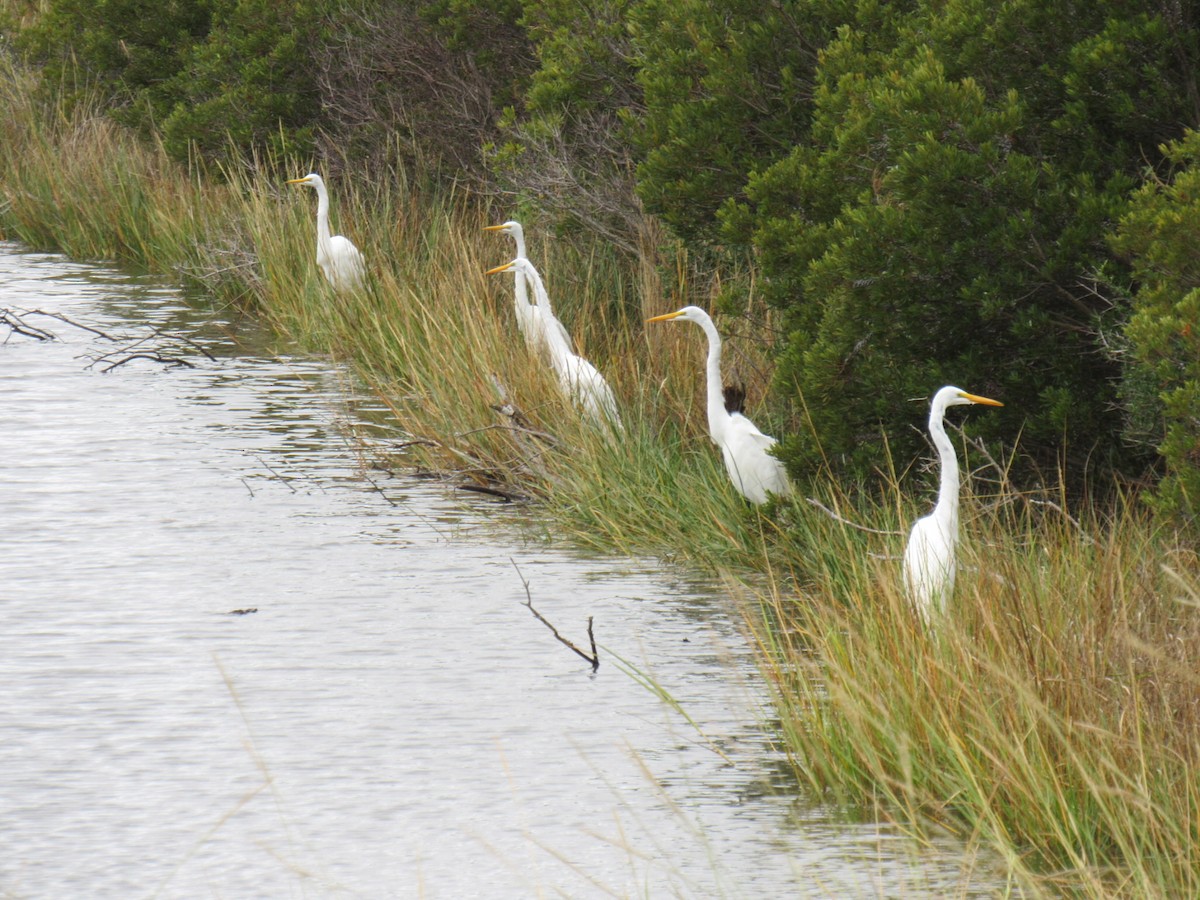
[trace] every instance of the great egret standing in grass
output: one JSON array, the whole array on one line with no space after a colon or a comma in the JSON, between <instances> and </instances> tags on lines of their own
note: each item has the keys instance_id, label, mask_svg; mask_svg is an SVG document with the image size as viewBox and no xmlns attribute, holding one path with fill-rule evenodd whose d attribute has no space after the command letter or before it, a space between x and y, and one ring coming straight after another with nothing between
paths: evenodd
<instances>
[{"instance_id":1,"label":"great egret standing in grass","mask_svg":"<svg viewBox=\"0 0 1200 900\"><path fill-rule=\"evenodd\" d=\"M566 338L555 328L544 328L543 338L562 391L566 397L578 405L595 421L620 429L621 424L614 395L608 383L592 364L572 351ZM526 258L518 257L511 262L489 270L486 274L514 271L524 276L533 290L537 306L547 315L551 314L550 300L536 268Z\"/></svg>"},{"instance_id":2,"label":"great egret standing in grass","mask_svg":"<svg viewBox=\"0 0 1200 900\"><path fill-rule=\"evenodd\" d=\"M928 429L940 458L940 485L937 502L932 513L917 520L912 527L904 556L904 577L906 590L910 599L928 621L934 611L942 612L953 589L956 572L956 550L959 526L959 472L956 454L944 427L944 415L949 406L976 404L1003 406L1001 402L968 393L954 386L947 386L940 389L932 398Z\"/></svg>"},{"instance_id":3,"label":"great egret standing in grass","mask_svg":"<svg viewBox=\"0 0 1200 900\"><path fill-rule=\"evenodd\" d=\"M355 289L361 286L365 277L365 267L362 255L352 242L342 235L331 235L329 225L329 196L322 178L313 172L301 178L289 180L287 184L308 186L316 190L318 198L317 221L317 245L316 260L329 283L338 291Z\"/></svg>"},{"instance_id":4,"label":"great egret standing in grass","mask_svg":"<svg viewBox=\"0 0 1200 900\"><path fill-rule=\"evenodd\" d=\"M539 304L530 304L525 276L522 271L514 268L514 300L517 325L529 348L536 352L547 346L544 331L548 328L553 328L558 332L569 350L572 346L570 335L562 324L552 313L548 305L544 308ZM513 219L498 225L486 226L483 230L510 235L515 239L517 258L527 259L523 229L520 223Z\"/></svg>"},{"instance_id":5,"label":"great egret standing in grass","mask_svg":"<svg viewBox=\"0 0 1200 900\"><path fill-rule=\"evenodd\" d=\"M733 484L745 498L756 504L766 503L770 495L786 496L792 491L783 463L768 451L777 443L774 438L763 434L733 403L727 407L721 372L721 338L710 316L697 306L686 306L678 311L650 318L649 322L678 320L693 322L701 327L708 337L707 376L707 414L711 439L721 450L725 466Z\"/></svg>"}]
</instances>

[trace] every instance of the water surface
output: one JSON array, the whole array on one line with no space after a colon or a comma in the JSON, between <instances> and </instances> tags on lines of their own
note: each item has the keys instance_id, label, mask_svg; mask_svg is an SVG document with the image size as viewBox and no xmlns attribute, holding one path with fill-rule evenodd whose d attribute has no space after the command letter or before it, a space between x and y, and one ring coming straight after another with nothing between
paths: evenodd
<instances>
[{"instance_id":1,"label":"water surface","mask_svg":"<svg viewBox=\"0 0 1200 900\"><path fill-rule=\"evenodd\" d=\"M719 593L648 561L591 558L526 539L497 521L514 513L440 484L371 471L346 435L373 429L374 412L335 366L272 348L250 325L186 299L163 283L0 244L0 307L59 312L115 339L32 314L26 318L59 336L53 343L12 335L0 345L0 679L0 896L11 897L837 897L985 895L988 886L966 886L959 847L922 849L878 825L848 822L800 799L771 740L766 696L733 609ZM135 359L104 374L94 360L157 330L186 335L195 347L159 335L143 344L187 360L194 369ZM526 610L524 578L537 609L581 646L590 615L604 650L596 675ZM614 654L628 660L676 700L686 716L622 670Z\"/></svg>"}]
</instances>

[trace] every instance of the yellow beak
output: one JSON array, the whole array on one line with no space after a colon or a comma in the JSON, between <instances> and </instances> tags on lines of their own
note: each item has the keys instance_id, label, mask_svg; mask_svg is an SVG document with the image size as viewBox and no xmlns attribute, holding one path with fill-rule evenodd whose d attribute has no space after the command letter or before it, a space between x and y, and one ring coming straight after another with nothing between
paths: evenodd
<instances>
[{"instance_id":1,"label":"yellow beak","mask_svg":"<svg viewBox=\"0 0 1200 900\"><path fill-rule=\"evenodd\" d=\"M484 274L489 275L498 273L510 270L514 264L510 262L486 271Z\"/></svg>"},{"instance_id":2,"label":"yellow beak","mask_svg":"<svg viewBox=\"0 0 1200 900\"><path fill-rule=\"evenodd\" d=\"M959 395L965 399L969 400L973 403L999 407L1005 406L1002 402L992 399L963 392Z\"/></svg>"},{"instance_id":3,"label":"yellow beak","mask_svg":"<svg viewBox=\"0 0 1200 900\"><path fill-rule=\"evenodd\" d=\"M285 182L287 184L298 184L306 182L306 178L299 178L297 179L292 179Z\"/></svg>"},{"instance_id":4,"label":"yellow beak","mask_svg":"<svg viewBox=\"0 0 1200 900\"><path fill-rule=\"evenodd\" d=\"M682 310L677 311L657 316L650 318L645 321L649 322L667 321L678 317L683 314Z\"/></svg>"},{"instance_id":5,"label":"yellow beak","mask_svg":"<svg viewBox=\"0 0 1200 900\"><path fill-rule=\"evenodd\" d=\"M503 230L506 226L502 224L498 225L485 226L483 230L488 231L499 231Z\"/></svg>"}]
</instances>

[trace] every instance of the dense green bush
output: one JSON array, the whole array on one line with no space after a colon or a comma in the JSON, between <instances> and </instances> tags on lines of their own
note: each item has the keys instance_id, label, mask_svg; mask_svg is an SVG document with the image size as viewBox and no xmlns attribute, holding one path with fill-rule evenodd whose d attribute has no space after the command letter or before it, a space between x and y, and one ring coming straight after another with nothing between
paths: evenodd
<instances>
[{"instance_id":1,"label":"dense green bush","mask_svg":"<svg viewBox=\"0 0 1200 900\"><path fill-rule=\"evenodd\" d=\"M1007 410L973 420L980 434L1021 448L1039 466L1064 465L1073 484L1146 473L1161 443L1171 472L1163 503L1187 508L1194 489L1185 485L1191 451L1179 428L1190 413L1188 362L1162 335L1191 289L1183 267L1167 278L1154 266L1183 239L1154 224L1157 206L1184 203L1173 187L1153 185L1140 194L1116 244L1107 240L1140 183L1169 164L1160 148L1200 123L1200 31L1193 2L1114 0L901 0L175 0L160 8L136 0L47 0L46 11L24 40L62 84L80 74L110 91L117 116L158 132L173 155L271 152L316 156L324 166L384 172L397 161L431 180L454 181L545 224L572 225L636 255L649 249L648 211L707 266L753 258L754 279L783 322L775 396L780 421L794 413L782 452L798 478L824 463L857 478L884 463L886 445L902 465L924 451L925 398L947 381L1000 398ZM1190 165L1190 141L1172 149L1174 163ZM1133 327L1122 333L1133 302L1127 284L1138 282ZM727 286L720 301L735 310L742 298Z\"/></svg>"},{"instance_id":2,"label":"dense green bush","mask_svg":"<svg viewBox=\"0 0 1200 900\"><path fill-rule=\"evenodd\" d=\"M646 108L637 139L640 155L638 190L648 210L662 217L679 235L691 241L737 240L745 235L718 234L717 211L726 201L742 198L749 174L785 156L794 146L807 140L812 112L813 85L820 52L845 18L846 2L811 0L765 4L759 0L645 0L632 10L631 25L639 55L638 79L644 91Z\"/></svg>"},{"instance_id":3,"label":"dense green bush","mask_svg":"<svg viewBox=\"0 0 1200 900\"><path fill-rule=\"evenodd\" d=\"M175 78L172 93L178 98L160 124L167 151L182 160L195 148L207 159L221 159L232 151L243 157L260 150L277 157L312 155L314 132L322 123L316 78L316 56L321 50L324 19L332 5L318 0L213 0L212 24L206 39L191 45Z\"/></svg>"},{"instance_id":4,"label":"dense green bush","mask_svg":"<svg viewBox=\"0 0 1200 900\"><path fill-rule=\"evenodd\" d=\"M788 453L801 471L823 458L862 472L883 460L883 431L898 459L908 459L924 445L917 431L927 408L907 403L949 383L1002 398L1011 411L980 420L984 434L1012 439L1021 431L1026 449L1047 449L1045 462L1054 463L1058 445L1111 462L1121 424L1104 385L1116 375L1111 362L1097 353L1090 334L1099 308L1075 291L1090 262L1088 239L1102 236L1109 207L1051 164L1019 151L1014 138L1028 123L1015 91L992 101L973 80L950 81L930 53L875 77L847 74L820 86L813 140L749 183L755 239L765 270L773 275L769 296L787 312L790 335L779 374L802 391L815 431L799 433L788 442Z\"/></svg>"},{"instance_id":5,"label":"dense green bush","mask_svg":"<svg viewBox=\"0 0 1200 900\"><path fill-rule=\"evenodd\" d=\"M43 64L46 74L45 83L70 93L83 84L90 90L101 90L110 97L113 110L119 119L147 131L164 118L179 100L175 89L191 48L210 33L213 0L175 0L167 4L146 0L50 0L45 13L22 35L19 44Z\"/></svg>"},{"instance_id":6,"label":"dense green bush","mask_svg":"<svg viewBox=\"0 0 1200 900\"><path fill-rule=\"evenodd\" d=\"M137 0L51 0L46 13L24 37L23 45L46 65L50 83L72 85L80 81L109 95L117 119L162 136L171 155L184 160L195 150L208 159L224 158L231 149L247 157L257 151L311 155L315 130L322 125L314 59L321 53L323 25L334 4L315 0L177 0L164 5Z\"/></svg>"},{"instance_id":7,"label":"dense green bush","mask_svg":"<svg viewBox=\"0 0 1200 900\"><path fill-rule=\"evenodd\" d=\"M1200 512L1200 133L1192 132L1166 149L1171 162L1179 167L1170 180L1149 182L1138 192L1113 241L1118 251L1130 255L1137 284L1133 314L1127 332L1135 360L1129 375L1129 389L1136 391L1140 385L1150 385L1162 403L1156 407L1160 448L1169 471L1159 486L1157 502L1161 510L1193 523Z\"/></svg>"},{"instance_id":8,"label":"dense green bush","mask_svg":"<svg viewBox=\"0 0 1200 900\"><path fill-rule=\"evenodd\" d=\"M778 373L780 386L802 398L812 425L787 439L784 452L796 475L812 471L818 460L860 474L884 463L886 443L902 463L923 449L924 404L910 404L948 382L993 394L1011 405L1002 415L978 418L982 434L1020 445L1042 467L1064 464L1071 483L1143 471L1147 454L1125 442L1117 389L1122 367L1098 337L1126 314L1118 292L1105 290L1101 274L1113 266L1105 239L1145 163L1160 159L1156 145L1195 117L1187 88L1196 56L1190 34L1175 38L1166 18L1130 4L1104 1L1080 11L1070 2L992 4L974 0L885 7L862 2L819 55L809 118L794 130L795 144L783 158L753 165L738 196L735 177L712 190L726 194L718 216L727 240L749 238L759 258L769 299L785 313L789 334ZM658 186L685 202L693 186L677 176ZM1109 74L1105 62L1119 62L1126 68Z\"/></svg>"}]
</instances>

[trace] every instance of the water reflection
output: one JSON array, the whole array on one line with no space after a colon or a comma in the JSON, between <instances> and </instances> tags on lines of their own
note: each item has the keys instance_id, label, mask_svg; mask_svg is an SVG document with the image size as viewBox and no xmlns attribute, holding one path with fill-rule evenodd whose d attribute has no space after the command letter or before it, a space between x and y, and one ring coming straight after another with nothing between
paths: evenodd
<instances>
[{"instance_id":1,"label":"water reflection","mask_svg":"<svg viewBox=\"0 0 1200 900\"><path fill-rule=\"evenodd\" d=\"M588 559L481 527L496 509L429 483L373 472L368 483L342 426L363 422L343 376L320 361L264 352L264 338L232 319L187 304L161 284L8 247L0 253L0 306L53 310L123 338L161 327L188 334L217 358L185 370L138 360L105 376L85 365L99 338L59 322L57 343L12 338L0 346L0 394L5 398L0 477L0 674L6 689L0 718L0 891L15 897L272 897L931 896L990 893L989 885L965 886L959 847L914 855L912 845L876 825L846 822L798 802L760 723L769 712L735 615L721 597L641 562ZM539 610L579 643L590 615L607 655L596 676L525 610L523 577ZM694 724L621 671L612 653L629 661L668 692Z\"/></svg>"}]
</instances>

